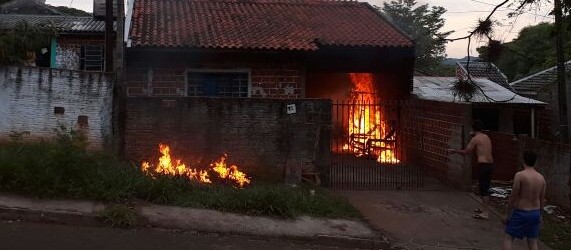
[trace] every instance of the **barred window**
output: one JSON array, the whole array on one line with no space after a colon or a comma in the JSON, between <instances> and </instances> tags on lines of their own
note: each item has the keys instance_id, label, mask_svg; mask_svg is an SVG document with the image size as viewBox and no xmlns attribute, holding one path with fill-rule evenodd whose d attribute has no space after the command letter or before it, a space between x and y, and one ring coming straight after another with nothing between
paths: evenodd
<instances>
[{"instance_id":1,"label":"barred window","mask_svg":"<svg viewBox=\"0 0 571 250\"><path fill-rule=\"evenodd\" d=\"M101 45L82 45L81 48L80 65L80 69L88 71L103 71L104 67L104 47Z\"/></svg>"},{"instance_id":2,"label":"barred window","mask_svg":"<svg viewBox=\"0 0 571 250\"><path fill-rule=\"evenodd\" d=\"M199 97L248 97L248 73L240 72L190 72L188 75L188 96Z\"/></svg>"}]
</instances>

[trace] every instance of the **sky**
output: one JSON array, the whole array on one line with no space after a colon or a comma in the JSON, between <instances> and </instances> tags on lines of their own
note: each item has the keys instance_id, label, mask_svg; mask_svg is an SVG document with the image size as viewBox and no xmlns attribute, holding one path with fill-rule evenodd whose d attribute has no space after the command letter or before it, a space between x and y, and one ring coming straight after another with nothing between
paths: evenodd
<instances>
[{"instance_id":1,"label":"sky","mask_svg":"<svg viewBox=\"0 0 571 250\"><path fill-rule=\"evenodd\" d=\"M420 4L428 4L431 6L441 6L447 9L447 13L443 16L446 20L446 24L442 31L455 31L450 37L451 38L464 36L475 27L479 18L484 18L490 13L494 6L502 2L502 0L416 0ZM494 20L501 24L495 28L494 38L504 42L508 42L515 38L522 28L542 22L553 22L553 17L546 14L550 12L551 5L547 5L528 9L522 14L517 17L508 18L509 9L505 8L499 9L494 16ZM80 9L91 12L93 7L93 0L47 0L47 3L56 6L66 6ZM463 57L467 55L467 40L448 43L446 52L448 57L459 58ZM471 55L477 56L476 48L486 43L475 41L471 47ZM391 0L358 0L368 2L373 5L382 6L383 2L388 2Z\"/></svg>"}]
</instances>

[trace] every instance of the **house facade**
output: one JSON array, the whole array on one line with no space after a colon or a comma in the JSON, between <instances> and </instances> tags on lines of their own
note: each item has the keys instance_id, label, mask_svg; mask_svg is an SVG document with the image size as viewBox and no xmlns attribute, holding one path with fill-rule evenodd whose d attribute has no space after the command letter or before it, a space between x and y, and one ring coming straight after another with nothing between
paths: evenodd
<instances>
[{"instance_id":1,"label":"house facade","mask_svg":"<svg viewBox=\"0 0 571 250\"><path fill-rule=\"evenodd\" d=\"M550 68L531 75L510 83L511 86L518 94L539 100L548 104L546 112L542 116L542 122L544 129L540 131L542 134L542 138L549 140L559 141L559 130L557 124L559 124L559 107L558 96L557 73L556 67L552 67ZM565 62L566 74L566 83L571 82L571 61ZM570 88L567 88L567 96L570 96L571 92ZM567 102L567 107L570 107L571 103L568 97ZM571 117L569 113L568 116L570 118L569 122L571 122Z\"/></svg>"},{"instance_id":2,"label":"house facade","mask_svg":"<svg viewBox=\"0 0 571 250\"><path fill-rule=\"evenodd\" d=\"M138 161L155 154L158 142L168 143L182 155L203 158L226 153L248 172L258 176L264 176L273 171L281 175L298 177L308 164L326 165L330 155L330 136L333 111L332 100L350 96L354 87L350 73L362 73L372 75L376 97L387 99L406 99L411 94L414 59L414 42L369 4L351 1L277 0L222 1L190 0L161 1L135 0L128 6L126 48L126 94L125 151L127 158Z\"/></svg>"}]
</instances>

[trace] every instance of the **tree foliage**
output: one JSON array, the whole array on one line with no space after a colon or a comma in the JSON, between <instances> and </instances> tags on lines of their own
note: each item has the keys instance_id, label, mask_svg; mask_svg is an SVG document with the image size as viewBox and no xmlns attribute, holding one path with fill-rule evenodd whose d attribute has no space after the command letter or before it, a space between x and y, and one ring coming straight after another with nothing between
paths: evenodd
<instances>
[{"instance_id":1,"label":"tree foliage","mask_svg":"<svg viewBox=\"0 0 571 250\"><path fill-rule=\"evenodd\" d=\"M57 35L56 29L53 24L43 25L31 25L26 22L21 22L13 29L0 34L0 65L18 65L25 64L25 62L31 60L35 56L34 53L40 49L49 45L51 37Z\"/></svg>"},{"instance_id":2,"label":"tree foliage","mask_svg":"<svg viewBox=\"0 0 571 250\"><path fill-rule=\"evenodd\" d=\"M436 73L442 69L442 62L446 57L446 41L442 39L446 37L453 32L441 32L446 20L441 16L447 11L443 7L437 6L430 7L428 4L418 5L415 0L402 0L400 1L393 1L384 4L380 10L386 14L394 23L413 38L416 42L416 62L415 69L429 73Z\"/></svg>"},{"instance_id":3,"label":"tree foliage","mask_svg":"<svg viewBox=\"0 0 571 250\"><path fill-rule=\"evenodd\" d=\"M480 57L487 58L491 57L490 61L494 62L506 75L511 81L516 80L530 74L538 72L547 68L555 66L556 60L554 33L554 25L551 23L541 23L536 25L527 27L521 30L517 38L510 42L499 44L500 51L493 51L494 46L484 46L477 49ZM571 58L571 26L567 22L563 34L564 38L565 58Z\"/></svg>"}]
</instances>

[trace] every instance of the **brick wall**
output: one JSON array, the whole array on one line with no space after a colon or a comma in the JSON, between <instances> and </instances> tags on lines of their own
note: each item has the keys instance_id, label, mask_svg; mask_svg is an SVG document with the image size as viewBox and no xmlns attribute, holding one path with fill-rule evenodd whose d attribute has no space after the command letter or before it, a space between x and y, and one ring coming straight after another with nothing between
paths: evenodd
<instances>
[{"instance_id":1,"label":"brick wall","mask_svg":"<svg viewBox=\"0 0 571 250\"><path fill-rule=\"evenodd\" d=\"M104 45L104 36L67 36L63 35L57 38L56 57L56 65L52 65L52 67L62 69L76 70L80 70L81 62L80 64L81 48L82 45Z\"/></svg>"},{"instance_id":2,"label":"brick wall","mask_svg":"<svg viewBox=\"0 0 571 250\"><path fill-rule=\"evenodd\" d=\"M301 169L308 161L312 161L315 150L315 140L320 139L317 161L325 165L324 160L328 159L329 151L329 136L328 127L319 124L329 125L331 121L331 101L314 99L310 100L299 99L293 100L246 98L239 99L221 98L147 98L127 98L125 141L125 150L127 158L136 162L150 158L155 159L158 155L157 145L161 142L170 144L172 152L188 162L209 162L225 153L229 154L229 163L238 165L257 180L281 179L284 175L292 180L299 180ZM287 104L296 104L297 114L286 115ZM322 131L318 133L320 126Z\"/></svg>"},{"instance_id":3,"label":"brick wall","mask_svg":"<svg viewBox=\"0 0 571 250\"><path fill-rule=\"evenodd\" d=\"M447 154L446 149L450 148L461 149L465 143L465 137L467 123L471 120L471 105L420 100L415 99L411 104L406 106L403 110L401 125L401 129L407 134L414 135L414 140L407 139L407 144L414 143L414 147L408 145L404 148L414 148L415 150L417 164L423 167L426 173L443 181L461 188L468 189L470 186L470 171L468 161L463 156Z\"/></svg>"},{"instance_id":4,"label":"brick wall","mask_svg":"<svg viewBox=\"0 0 571 250\"><path fill-rule=\"evenodd\" d=\"M69 128L77 129L85 132L92 148L102 148L111 134L112 92L112 83L109 77L101 73L93 73L65 70L28 67L0 67L0 140L7 140L13 132L30 132L28 138L33 139L50 137L55 135L54 131L61 124ZM80 116L87 116L87 126L80 126L78 122Z\"/></svg>"},{"instance_id":5,"label":"brick wall","mask_svg":"<svg viewBox=\"0 0 571 250\"><path fill-rule=\"evenodd\" d=\"M301 98L305 97L304 88L304 71L302 65L291 63L272 63L268 64L254 63L233 63L229 64L225 63L202 63L190 64L178 63L180 64L168 65L170 64L147 66L130 66L127 70L127 92L129 97L144 96L164 97L171 96L187 96L187 75L190 69L198 71L202 70L209 71L230 71L234 70L242 72L249 72L250 81L249 88L249 96L263 98L280 98L284 99Z\"/></svg>"}]
</instances>

